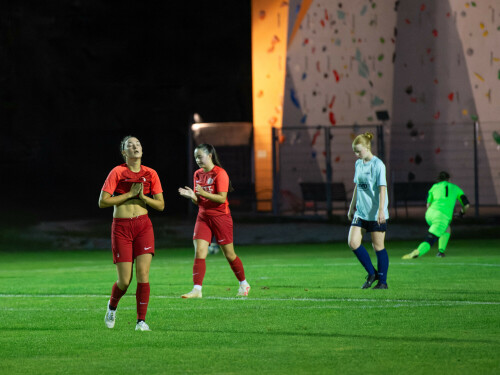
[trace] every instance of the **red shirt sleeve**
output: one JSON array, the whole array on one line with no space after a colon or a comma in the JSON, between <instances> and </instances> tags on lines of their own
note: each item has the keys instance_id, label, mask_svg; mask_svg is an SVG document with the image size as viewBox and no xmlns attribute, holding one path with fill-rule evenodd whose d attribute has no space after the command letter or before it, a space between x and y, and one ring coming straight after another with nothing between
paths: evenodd
<instances>
[{"instance_id":1,"label":"red shirt sleeve","mask_svg":"<svg viewBox=\"0 0 500 375\"><path fill-rule=\"evenodd\" d=\"M101 190L107 192L111 195L113 195L117 186L119 181L119 177L118 173L117 168L113 168L107 177Z\"/></svg>"},{"instance_id":2,"label":"red shirt sleeve","mask_svg":"<svg viewBox=\"0 0 500 375\"><path fill-rule=\"evenodd\" d=\"M152 170L151 177L151 193L153 196L155 195L163 192L159 177L158 176L157 172L154 170Z\"/></svg>"},{"instance_id":3,"label":"red shirt sleeve","mask_svg":"<svg viewBox=\"0 0 500 375\"><path fill-rule=\"evenodd\" d=\"M216 188L216 192L228 192L229 190L229 178L227 172L223 169L221 167L217 175L217 177L215 183Z\"/></svg>"}]
</instances>

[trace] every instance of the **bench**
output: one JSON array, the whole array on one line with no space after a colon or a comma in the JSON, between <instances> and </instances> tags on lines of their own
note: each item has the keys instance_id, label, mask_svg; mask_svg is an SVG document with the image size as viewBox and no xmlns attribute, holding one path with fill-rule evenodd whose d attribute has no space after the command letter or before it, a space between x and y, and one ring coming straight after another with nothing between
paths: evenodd
<instances>
[{"instance_id":1,"label":"bench","mask_svg":"<svg viewBox=\"0 0 500 375\"><path fill-rule=\"evenodd\" d=\"M408 204L416 205L425 205L427 201L428 193L434 182L394 182L392 187L393 191L393 202L395 210L396 218L397 216L397 209L399 203L404 203L405 208L406 212L406 216L408 217Z\"/></svg>"},{"instance_id":2,"label":"bench","mask_svg":"<svg viewBox=\"0 0 500 375\"><path fill-rule=\"evenodd\" d=\"M308 203L312 203L313 208L315 213L317 212L317 202L327 202L327 184L324 182L319 183L311 182L304 182L300 184L303 202L303 212L308 204ZM335 182L330 184L331 192L331 202L344 202L344 207L347 213L348 207L348 201L347 194L344 183L339 182Z\"/></svg>"}]
</instances>

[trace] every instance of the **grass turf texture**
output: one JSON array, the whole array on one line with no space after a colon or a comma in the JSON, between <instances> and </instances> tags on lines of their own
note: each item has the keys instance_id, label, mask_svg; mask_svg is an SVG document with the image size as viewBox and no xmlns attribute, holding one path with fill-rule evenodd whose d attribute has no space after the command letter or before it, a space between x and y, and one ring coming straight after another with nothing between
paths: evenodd
<instances>
[{"instance_id":1,"label":"grass turf texture","mask_svg":"<svg viewBox=\"0 0 500 375\"><path fill-rule=\"evenodd\" d=\"M0 280L0 374L95 374L99 373L144 374L186 373L223 374L331 374L402 374L494 374L500 371L498 355L500 351L500 244L498 240L456 240L452 239L446 259L436 258L434 249L423 258L407 261L399 259L416 246L415 242L390 242L389 290L360 290L366 273L345 244L284 245L236 247L252 289L248 299L236 299L237 281L222 254L209 256L202 300L184 300L179 296L192 288L192 249L157 249L150 273L151 295L147 319L153 332L135 332L135 278L119 305L115 329L104 327L103 319L111 287L116 278L110 251L33 251L9 252L2 245Z\"/></svg>"}]
</instances>

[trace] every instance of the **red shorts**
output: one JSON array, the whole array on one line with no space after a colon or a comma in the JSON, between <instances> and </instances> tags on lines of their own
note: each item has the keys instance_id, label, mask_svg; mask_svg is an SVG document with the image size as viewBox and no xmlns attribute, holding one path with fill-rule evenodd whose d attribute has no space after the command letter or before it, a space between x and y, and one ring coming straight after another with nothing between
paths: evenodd
<instances>
[{"instance_id":1,"label":"red shorts","mask_svg":"<svg viewBox=\"0 0 500 375\"><path fill-rule=\"evenodd\" d=\"M193 240L201 239L211 243L213 237L214 235L219 245L224 245L233 243L233 221L230 214L222 214L224 215L212 216L198 215L194 229Z\"/></svg>"},{"instance_id":2,"label":"red shorts","mask_svg":"<svg viewBox=\"0 0 500 375\"><path fill-rule=\"evenodd\" d=\"M133 262L137 256L150 253L154 256L154 236L153 227L148 215L142 215L135 218L113 218L111 237L112 243L113 263L124 262Z\"/></svg>"}]
</instances>

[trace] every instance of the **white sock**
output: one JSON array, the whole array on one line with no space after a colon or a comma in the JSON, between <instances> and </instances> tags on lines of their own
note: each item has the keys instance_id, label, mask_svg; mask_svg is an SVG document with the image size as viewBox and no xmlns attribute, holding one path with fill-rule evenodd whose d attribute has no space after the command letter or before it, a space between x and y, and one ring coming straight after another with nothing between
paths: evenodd
<instances>
[{"instance_id":1,"label":"white sock","mask_svg":"<svg viewBox=\"0 0 500 375\"><path fill-rule=\"evenodd\" d=\"M202 286L200 285L194 285L194 288L193 289L201 291L202 290Z\"/></svg>"},{"instance_id":2,"label":"white sock","mask_svg":"<svg viewBox=\"0 0 500 375\"><path fill-rule=\"evenodd\" d=\"M239 282L240 287L241 286L246 286L250 284L246 281L246 279L244 280Z\"/></svg>"}]
</instances>

